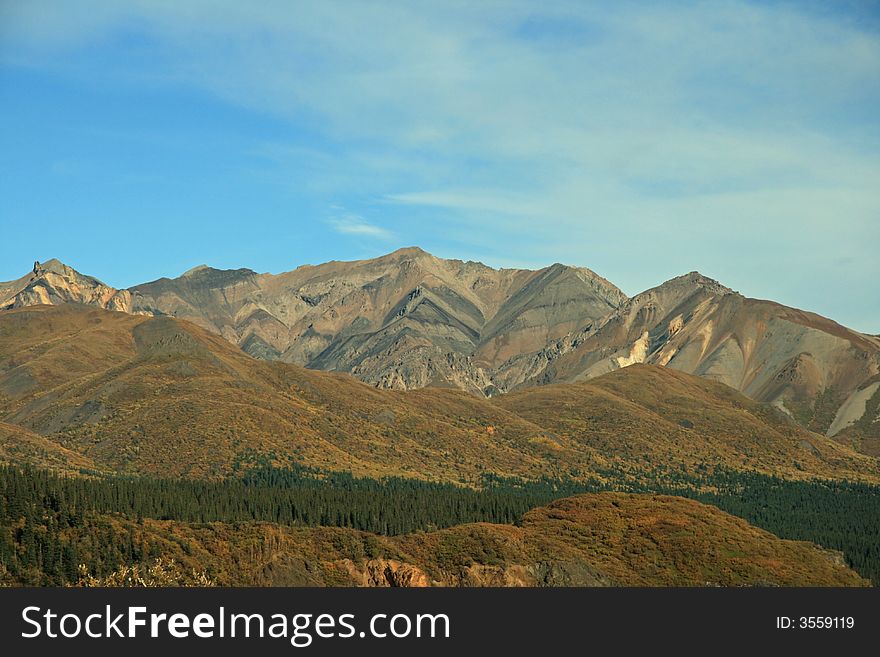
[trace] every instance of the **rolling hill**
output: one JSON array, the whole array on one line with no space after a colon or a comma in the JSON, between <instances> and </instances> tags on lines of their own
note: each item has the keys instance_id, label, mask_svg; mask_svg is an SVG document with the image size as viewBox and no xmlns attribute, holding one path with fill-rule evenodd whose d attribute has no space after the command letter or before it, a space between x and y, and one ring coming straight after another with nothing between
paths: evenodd
<instances>
[{"instance_id":1,"label":"rolling hill","mask_svg":"<svg viewBox=\"0 0 880 657\"><path fill-rule=\"evenodd\" d=\"M475 485L485 473L526 478L583 476L610 468L723 466L799 478L814 476L878 480L877 462L823 436L801 429L782 412L751 400L725 386L666 368L641 365L624 368L586 383L547 386L487 399L453 389L429 388L411 391L379 390L344 374L313 371L290 364L254 359L215 334L186 321L124 314L71 304L60 306L34 306L0 312L0 421L77 454L97 470L203 478L222 477L258 456L268 456L281 466L296 464L372 477L394 475Z\"/></svg>"}]
</instances>

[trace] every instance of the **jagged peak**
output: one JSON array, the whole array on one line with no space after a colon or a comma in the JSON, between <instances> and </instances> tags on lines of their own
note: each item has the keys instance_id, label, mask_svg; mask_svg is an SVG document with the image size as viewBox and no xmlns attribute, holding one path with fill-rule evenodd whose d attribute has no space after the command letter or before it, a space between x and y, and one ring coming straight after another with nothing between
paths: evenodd
<instances>
[{"instance_id":1,"label":"jagged peak","mask_svg":"<svg viewBox=\"0 0 880 657\"><path fill-rule=\"evenodd\" d=\"M76 271L56 258L52 258L41 263L39 261L35 261L33 269L33 273L38 276L48 272L64 275L71 271Z\"/></svg>"},{"instance_id":2,"label":"jagged peak","mask_svg":"<svg viewBox=\"0 0 880 657\"><path fill-rule=\"evenodd\" d=\"M208 270L212 268L205 264L200 264L189 269L184 272L181 276L182 278L191 276L202 271Z\"/></svg>"},{"instance_id":3,"label":"jagged peak","mask_svg":"<svg viewBox=\"0 0 880 657\"><path fill-rule=\"evenodd\" d=\"M718 294L729 294L736 293L730 288L725 286L718 281L702 274L698 271L691 271L689 273L667 280L655 289L686 286L690 287L703 288Z\"/></svg>"},{"instance_id":4,"label":"jagged peak","mask_svg":"<svg viewBox=\"0 0 880 657\"><path fill-rule=\"evenodd\" d=\"M35 261L32 274L34 277L39 278L49 273L69 278L94 285L105 285L101 280L89 275L83 274L72 267L55 258L53 258L43 262Z\"/></svg>"},{"instance_id":5,"label":"jagged peak","mask_svg":"<svg viewBox=\"0 0 880 657\"><path fill-rule=\"evenodd\" d=\"M696 271L690 272L670 279L657 286L648 289L636 295L627 301L624 307L627 311L655 301L659 299L666 299L666 304L673 300L677 303L701 290L717 296L723 296L737 293L719 282Z\"/></svg>"},{"instance_id":6,"label":"jagged peak","mask_svg":"<svg viewBox=\"0 0 880 657\"><path fill-rule=\"evenodd\" d=\"M178 278L182 279L187 278L214 278L227 279L230 277L250 276L257 275L255 271L249 268L221 269L202 264L194 267L181 274Z\"/></svg>"}]
</instances>

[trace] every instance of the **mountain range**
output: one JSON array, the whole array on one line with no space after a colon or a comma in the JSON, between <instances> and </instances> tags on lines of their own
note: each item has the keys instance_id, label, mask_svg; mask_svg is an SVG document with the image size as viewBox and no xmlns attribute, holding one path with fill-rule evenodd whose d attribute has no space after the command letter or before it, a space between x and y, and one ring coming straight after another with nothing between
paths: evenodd
<instances>
[{"instance_id":1,"label":"mountain range","mask_svg":"<svg viewBox=\"0 0 880 657\"><path fill-rule=\"evenodd\" d=\"M56 260L35 264L30 274L0 285L0 309L75 303L136 315L182 319L218 335L257 359L297 364L311 369L348 373L373 386L386 389L457 388L483 398L550 384L584 381L636 363L655 364L723 383L760 402L770 403L802 426L834 438L866 454L880 455L880 337L857 332L818 315L742 295L694 271L631 297L589 269L555 264L540 270L494 269L480 263L439 259L417 248L406 248L373 260L306 265L280 275L260 274L248 269L220 270L201 265L174 279L165 278L119 291Z\"/></svg>"},{"instance_id":2,"label":"mountain range","mask_svg":"<svg viewBox=\"0 0 880 657\"><path fill-rule=\"evenodd\" d=\"M199 268L180 276L119 291L56 261L36 264L32 273L0 286L0 461L8 464L0 490L0 585L79 583L108 586L128 582L154 558L166 584L403 586L786 585L864 585L878 578L876 505L880 468L870 452L878 413L876 340L811 314L743 297L695 273L630 298L590 271L557 265L535 272L441 260L411 248L376 260L305 267L277 276ZM410 529L390 531L372 501L376 494L401 513ZM301 516L317 499L327 507L303 527ZM484 500L475 515L460 517L444 512L466 513L465 499ZM504 504L518 506L520 515L503 515ZM306 480L284 479L305 468Z\"/></svg>"}]
</instances>

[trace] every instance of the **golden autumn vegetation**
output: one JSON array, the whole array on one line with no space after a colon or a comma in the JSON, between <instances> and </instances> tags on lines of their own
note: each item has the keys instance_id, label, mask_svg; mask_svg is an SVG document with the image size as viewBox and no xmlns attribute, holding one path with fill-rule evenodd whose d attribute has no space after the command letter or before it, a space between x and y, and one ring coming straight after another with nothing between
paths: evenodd
<instances>
[{"instance_id":1,"label":"golden autumn vegetation","mask_svg":"<svg viewBox=\"0 0 880 657\"><path fill-rule=\"evenodd\" d=\"M706 463L793 477L822 477L880 481L876 460L798 426L779 411L751 400L722 385L661 367L635 365L581 384L544 386L487 400L456 390L431 388L408 392L377 390L346 375L312 371L283 363L254 360L222 338L184 321L126 315L82 307L58 306L5 311L0 319L0 458L56 468L65 463L91 470L215 479L229 474L243 453L274 454L279 465L300 464L327 470L345 470L361 476L401 476L474 485L487 471L504 477L576 476L610 466L693 466Z\"/></svg>"},{"instance_id":2,"label":"golden autumn vegetation","mask_svg":"<svg viewBox=\"0 0 880 657\"><path fill-rule=\"evenodd\" d=\"M138 588L173 587L209 587L215 585L214 581L202 570L194 568L187 570L181 568L174 559L167 560L162 558L156 558L151 564L143 564L123 565L106 576L96 576L90 573L85 564L79 564L79 579L74 586L81 587L115 587Z\"/></svg>"},{"instance_id":3,"label":"golden autumn vegetation","mask_svg":"<svg viewBox=\"0 0 880 657\"><path fill-rule=\"evenodd\" d=\"M185 523L145 519L142 524L111 516L103 518L114 535L137 543L151 557L146 566L124 566L100 578L81 572L78 586L201 586L205 585L398 586L863 586L869 583L846 566L840 555L805 542L783 540L708 505L676 497L603 492L566 498L528 512L519 526L484 523L469 524L390 538L340 527L292 528L263 523Z\"/></svg>"}]
</instances>

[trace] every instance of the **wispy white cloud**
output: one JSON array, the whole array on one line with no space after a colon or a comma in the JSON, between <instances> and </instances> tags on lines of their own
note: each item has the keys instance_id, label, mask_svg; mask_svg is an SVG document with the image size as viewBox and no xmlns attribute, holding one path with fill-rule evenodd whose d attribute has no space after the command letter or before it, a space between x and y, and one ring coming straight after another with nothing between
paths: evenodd
<instances>
[{"instance_id":1,"label":"wispy white cloud","mask_svg":"<svg viewBox=\"0 0 880 657\"><path fill-rule=\"evenodd\" d=\"M392 232L369 222L359 215L348 213L341 216L335 217L327 221L336 232L347 235L362 236L385 240L392 239L394 236Z\"/></svg>"}]
</instances>

